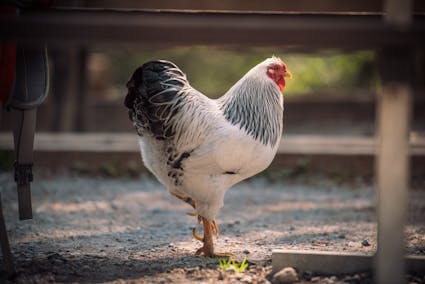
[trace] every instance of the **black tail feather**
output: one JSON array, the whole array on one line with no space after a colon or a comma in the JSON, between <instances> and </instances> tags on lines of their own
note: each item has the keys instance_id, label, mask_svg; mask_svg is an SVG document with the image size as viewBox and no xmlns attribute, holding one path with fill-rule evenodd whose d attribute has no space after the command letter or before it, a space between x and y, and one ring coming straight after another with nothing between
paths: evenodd
<instances>
[{"instance_id":1,"label":"black tail feather","mask_svg":"<svg viewBox=\"0 0 425 284\"><path fill-rule=\"evenodd\" d=\"M174 135L172 128L168 124L168 119L174 115L179 109L180 100L175 97L180 95L178 89L184 87L187 82L186 77L182 71L173 63L166 61L152 61L144 64L140 67L136 69L127 85L128 93L124 100L124 104L129 110L129 118L137 125L136 128L140 127L151 132L156 139L166 139Z\"/></svg>"}]
</instances>

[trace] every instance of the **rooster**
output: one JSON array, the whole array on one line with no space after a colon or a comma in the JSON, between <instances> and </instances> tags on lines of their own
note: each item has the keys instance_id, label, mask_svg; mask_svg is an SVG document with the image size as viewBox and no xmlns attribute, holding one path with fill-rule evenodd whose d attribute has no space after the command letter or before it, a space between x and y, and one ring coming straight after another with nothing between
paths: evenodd
<instances>
[{"instance_id":1,"label":"rooster","mask_svg":"<svg viewBox=\"0 0 425 284\"><path fill-rule=\"evenodd\" d=\"M283 98L281 93L285 87L285 78L292 77L285 64L280 58L273 56L255 66L221 97L217 99L210 99L192 87L189 83L185 74L173 63L161 60L148 62L136 69L127 84L128 92L124 104L129 110L129 116L137 132L143 161L146 166L161 183L165 185L171 194L191 205L196 210L188 215L196 216L203 225L204 236L200 237L193 228L192 233L195 238L203 242L203 246L196 251L196 255L204 255L208 257L214 257L226 255L214 251L213 234L218 238L219 232L215 218L222 206L225 193L231 186L258 173L268 167L276 154L281 137L283 121Z\"/></svg>"}]
</instances>

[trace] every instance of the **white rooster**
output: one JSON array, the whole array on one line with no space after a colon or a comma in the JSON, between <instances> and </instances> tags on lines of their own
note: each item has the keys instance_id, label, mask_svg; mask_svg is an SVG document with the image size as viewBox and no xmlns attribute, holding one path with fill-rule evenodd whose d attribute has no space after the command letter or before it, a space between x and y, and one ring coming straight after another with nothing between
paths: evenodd
<instances>
[{"instance_id":1,"label":"white rooster","mask_svg":"<svg viewBox=\"0 0 425 284\"><path fill-rule=\"evenodd\" d=\"M223 203L225 192L233 185L260 172L269 166L275 156L281 138L283 119L283 98L281 93L285 86L285 77L292 77L283 61L276 56L265 60L253 68L221 97L215 100L209 98L190 86L185 74L173 63L166 61L155 61L147 62L136 70L127 84L128 93L125 99L125 105L129 110L129 116L138 134L142 157L147 168L167 187L171 194L188 203L197 211L191 214L197 216L204 228L204 236L200 237L193 228L194 237L203 242L203 246L196 251L196 255L202 254L211 257L224 255L214 251L212 234L218 237L218 229L215 218Z\"/></svg>"}]
</instances>

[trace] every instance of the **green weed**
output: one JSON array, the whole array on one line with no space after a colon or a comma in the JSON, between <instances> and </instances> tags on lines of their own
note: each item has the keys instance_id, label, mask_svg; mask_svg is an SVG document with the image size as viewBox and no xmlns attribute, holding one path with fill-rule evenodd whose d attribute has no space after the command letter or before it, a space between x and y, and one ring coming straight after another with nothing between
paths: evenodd
<instances>
[{"instance_id":1,"label":"green weed","mask_svg":"<svg viewBox=\"0 0 425 284\"><path fill-rule=\"evenodd\" d=\"M234 269L237 273L241 273L242 272L248 267L248 263L247 262L246 257L241 261L243 262L239 263L230 258L226 260L227 259L221 259L219 260L219 264L220 268L224 271L226 271L230 269Z\"/></svg>"}]
</instances>

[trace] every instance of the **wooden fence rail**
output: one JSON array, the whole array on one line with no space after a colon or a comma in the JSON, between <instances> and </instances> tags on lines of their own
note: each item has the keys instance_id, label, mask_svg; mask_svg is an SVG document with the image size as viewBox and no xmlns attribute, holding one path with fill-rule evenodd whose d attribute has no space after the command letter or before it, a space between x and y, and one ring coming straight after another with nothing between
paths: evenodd
<instances>
[{"instance_id":1,"label":"wooden fence rail","mask_svg":"<svg viewBox=\"0 0 425 284\"><path fill-rule=\"evenodd\" d=\"M130 133L54 133L42 132L35 135L34 150L47 152L51 151L90 152L139 152L136 134ZM295 154L316 155L320 154L337 155L375 155L377 147L375 138L362 136L339 136L331 135L327 136L317 135L284 135L278 150L279 154ZM416 137L412 136L410 140L410 155L419 156L425 156L425 137ZM13 150L13 137L8 133L0 133L0 150Z\"/></svg>"},{"instance_id":2,"label":"wooden fence rail","mask_svg":"<svg viewBox=\"0 0 425 284\"><path fill-rule=\"evenodd\" d=\"M27 42L70 44L98 44L102 42L115 43L132 43L151 46L157 44L177 45L208 44L260 45L299 46L312 48L323 47L354 48L375 48L392 45L417 46L425 46L425 17L417 16L409 29L401 31L384 22L381 15L367 14L311 14L293 13L215 12L181 11L131 11L96 9L56 9L47 11L34 11L25 13L17 17L0 17L0 39L6 40L15 39Z\"/></svg>"}]
</instances>

